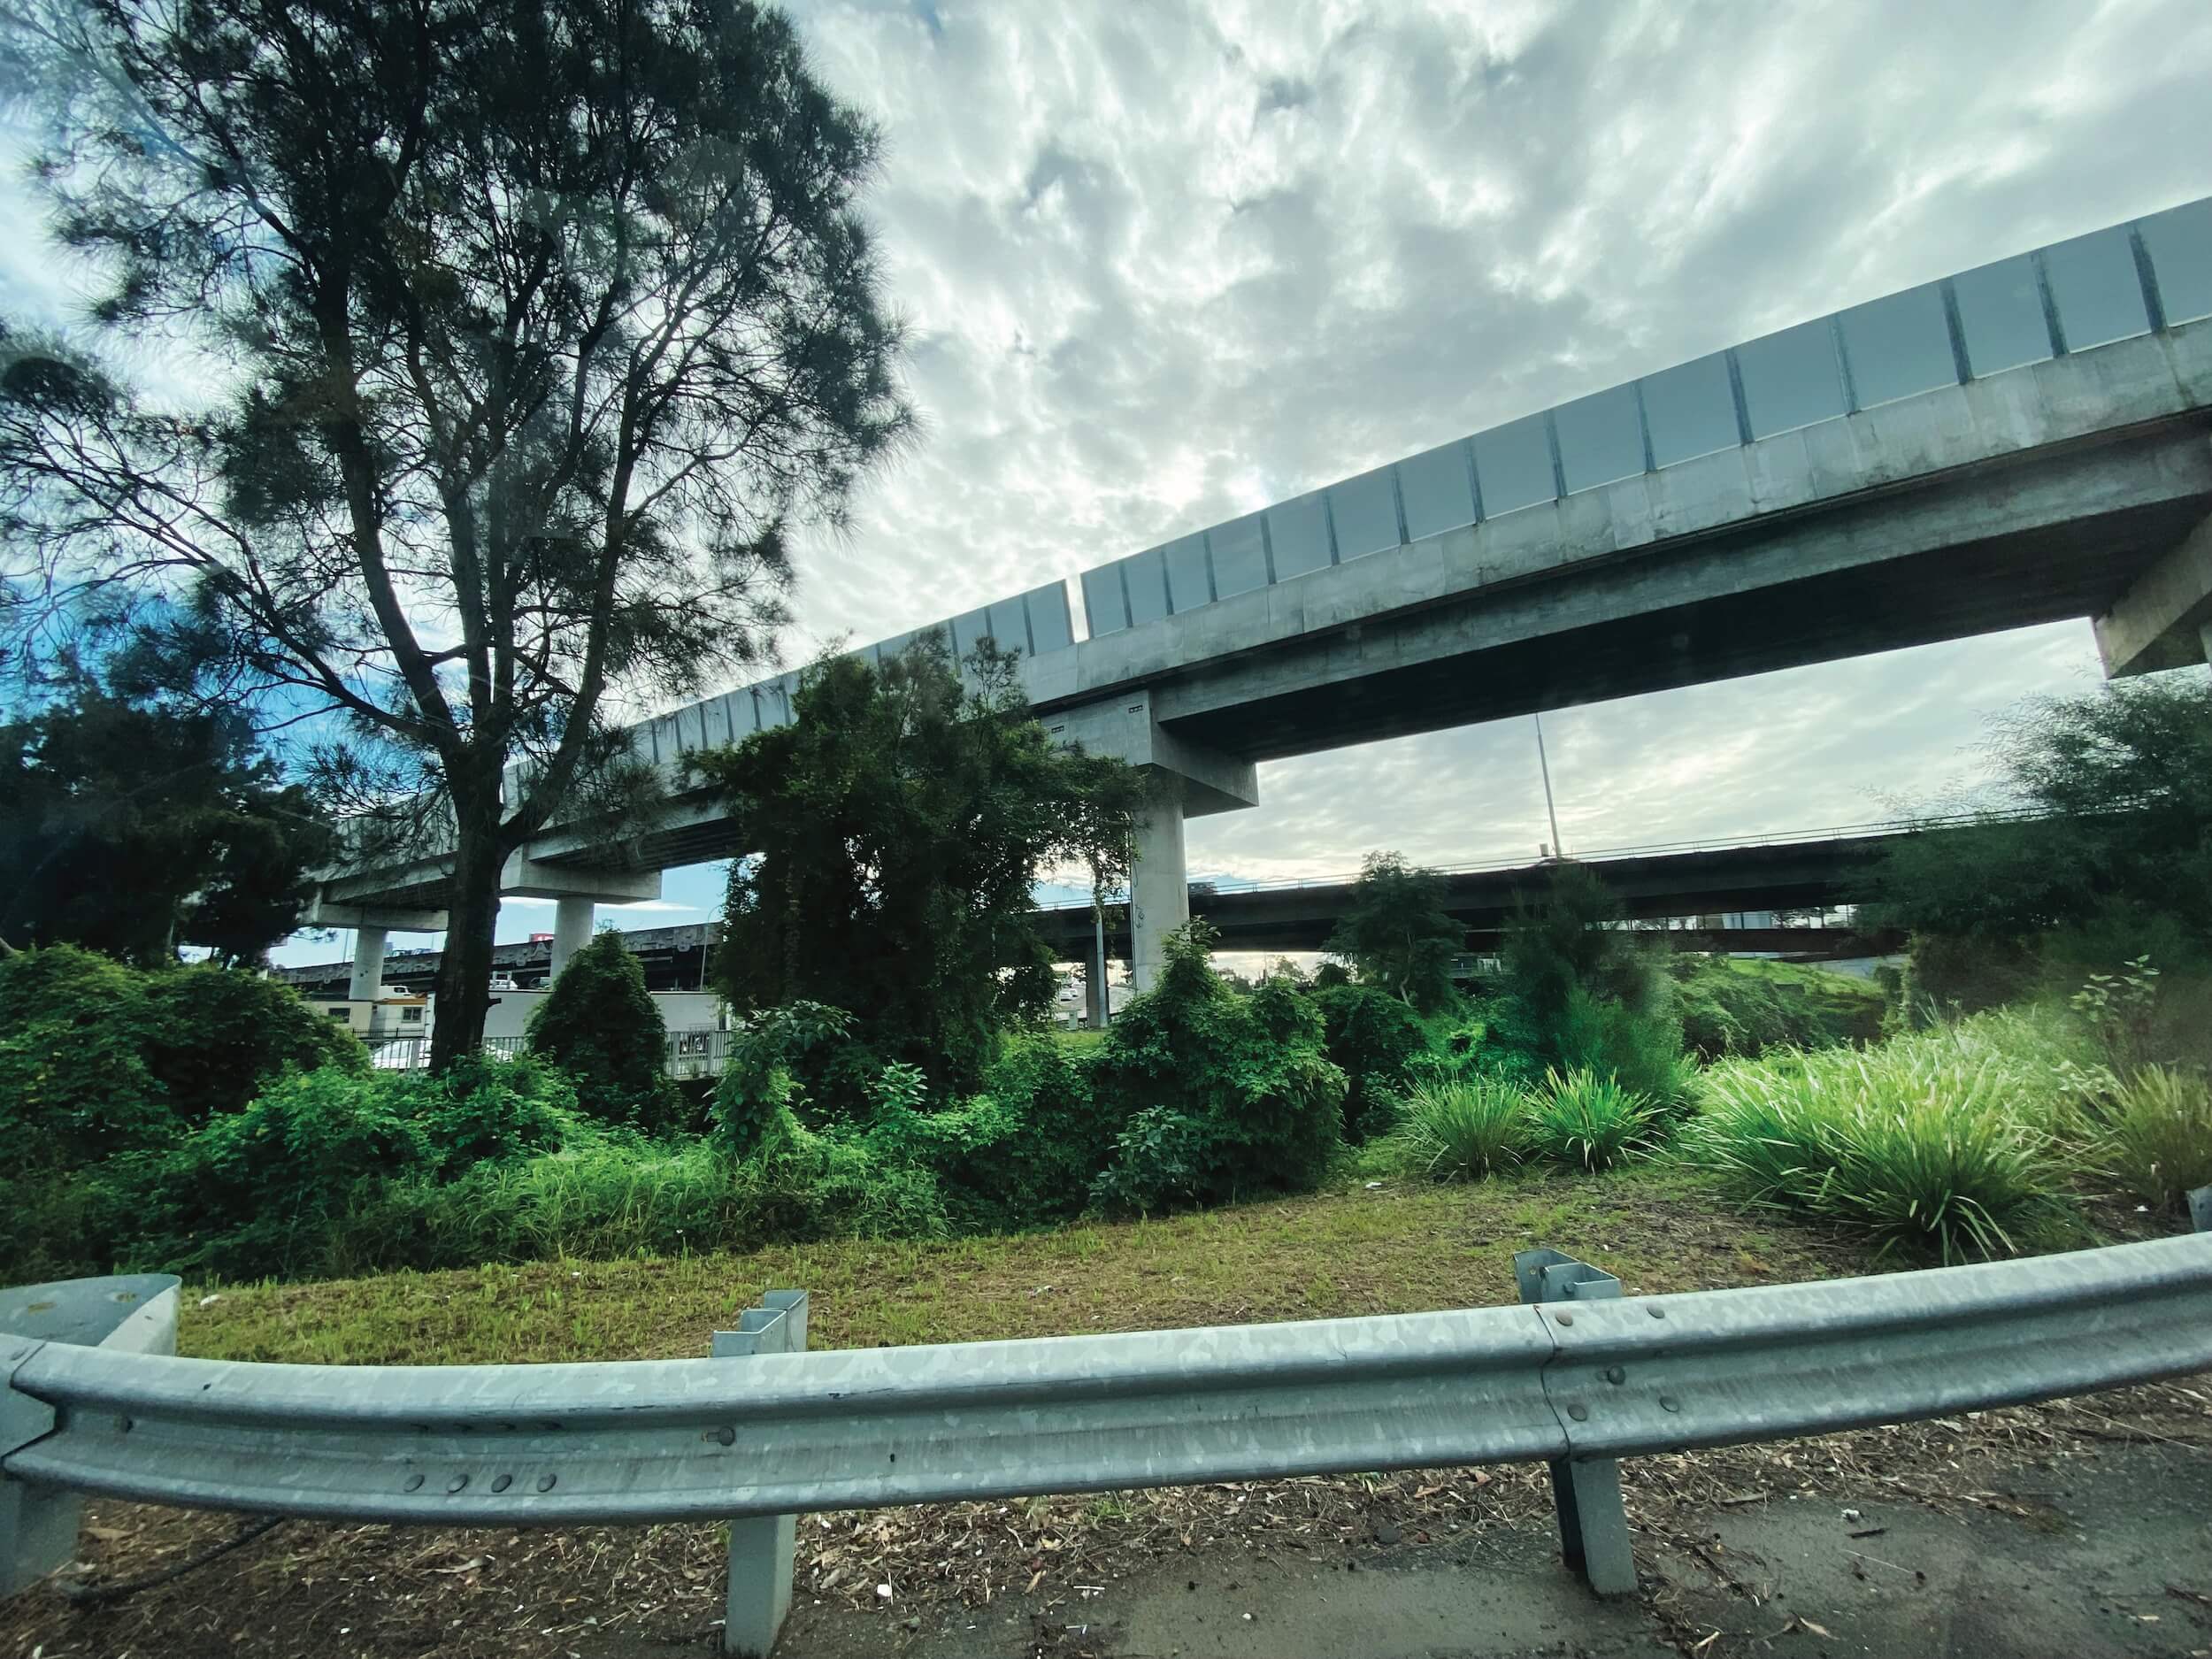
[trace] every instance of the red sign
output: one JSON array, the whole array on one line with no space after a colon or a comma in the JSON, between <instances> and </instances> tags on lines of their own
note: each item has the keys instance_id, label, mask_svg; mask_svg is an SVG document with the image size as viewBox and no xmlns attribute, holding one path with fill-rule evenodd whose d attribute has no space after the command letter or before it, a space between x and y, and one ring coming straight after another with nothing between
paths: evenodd
<instances>
[{"instance_id":1,"label":"red sign","mask_svg":"<svg viewBox=\"0 0 2212 1659\"><path fill-rule=\"evenodd\" d=\"M551 942L556 936L550 933L534 933L529 935L529 943Z\"/></svg>"}]
</instances>

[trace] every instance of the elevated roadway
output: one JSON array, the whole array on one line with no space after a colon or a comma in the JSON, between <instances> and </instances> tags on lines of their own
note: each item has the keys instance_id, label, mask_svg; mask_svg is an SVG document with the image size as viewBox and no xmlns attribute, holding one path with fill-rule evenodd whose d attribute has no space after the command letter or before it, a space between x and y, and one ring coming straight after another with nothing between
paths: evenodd
<instances>
[{"instance_id":1,"label":"elevated roadway","mask_svg":"<svg viewBox=\"0 0 2212 1659\"><path fill-rule=\"evenodd\" d=\"M937 625L963 652L986 636L1018 649L1029 702L1060 739L1144 766L1155 783L1131 907L1135 978L1148 984L1164 935L1190 914L1184 819L1256 803L1259 763L1322 749L2069 618L2092 618L2108 673L2205 662L2212 615L2212 200L2207 198L1857 305L1435 448L1083 572L1080 631L1065 583L1053 581ZM744 852L720 803L688 782L685 756L790 719L793 674L695 703L635 729L634 745L669 781L672 804L658 826L620 850L556 829L514 859L505 890L557 898L556 961L588 935L594 903L657 893L659 870ZM440 926L446 865L434 856L327 881L319 918L364 929L356 983L380 966L383 927ZM1318 924L1286 914L1251 927L1270 939ZM911 634L860 648L879 658Z\"/></svg>"}]
</instances>

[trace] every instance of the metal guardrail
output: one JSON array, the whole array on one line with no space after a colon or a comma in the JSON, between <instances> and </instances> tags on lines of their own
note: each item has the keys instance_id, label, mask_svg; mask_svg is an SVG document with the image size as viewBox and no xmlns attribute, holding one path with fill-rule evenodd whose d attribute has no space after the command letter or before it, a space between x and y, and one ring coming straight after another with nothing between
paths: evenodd
<instances>
[{"instance_id":1,"label":"metal guardrail","mask_svg":"<svg viewBox=\"0 0 2212 1659\"><path fill-rule=\"evenodd\" d=\"M1542 1460L1553 1464L1568 1551L1601 1592L1624 1589L1625 1528L1596 1463L1627 1456L1816 1433L2059 1396L2212 1369L2212 1233L2030 1259L1838 1281L1604 1300L1605 1275L1545 1251L1517 1262L1529 1305L1402 1316L867 1350L759 1353L740 1371L716 1359L422 1368L263 1364L119 1353L59 1341L0 1343L7 1379L0 1490L52 1488L190 1508L444 1526L657 1523L1343 1472Z\"/></svg>"}]
</instances>

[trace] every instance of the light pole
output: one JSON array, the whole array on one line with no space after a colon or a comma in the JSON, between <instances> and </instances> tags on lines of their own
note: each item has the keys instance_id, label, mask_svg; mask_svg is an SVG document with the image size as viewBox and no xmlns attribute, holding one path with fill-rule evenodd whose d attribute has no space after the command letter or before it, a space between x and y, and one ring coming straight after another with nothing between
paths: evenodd
<instances>
[{"instance_id":1,"label":"light pole","mask_svg":"<svg viewBox=\"0 0 2212 1659\"><path fill-rule=\"evenodd\" d=\"M1550 853L1554 859L1564 857L1557 824L1540 721L1540 712L1533 716L1548 816L1552 837Z\"/></svg>"}]
</instances>

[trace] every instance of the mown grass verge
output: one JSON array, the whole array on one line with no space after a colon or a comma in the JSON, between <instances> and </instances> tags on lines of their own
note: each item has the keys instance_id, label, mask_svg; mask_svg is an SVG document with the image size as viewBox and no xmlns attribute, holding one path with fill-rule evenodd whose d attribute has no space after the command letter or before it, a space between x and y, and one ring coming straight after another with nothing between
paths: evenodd
<instances>
[{"instance_id":1,"label":"mown grass verge","mask_svg":"<svg viewBox=\"0 0 2212 1659\"><path fill-rule=\"evenodd\" d=\"M1821 1230L1747 1212L1723 1199L1709 1179L1671 1169L1638 1168L1595 1176L1531 1176L1450 1187L1410 1179L1136 1222L1072 1225L1053 1232L927 1242L842 1240L726 1254L598 1262L561 1261L306 1284L224 1286L204 1309L188 1300L180 1340L184 1353L230 1359L359 1363L490 1363L695 1356L764 1288L797 1286L811 1292L814 1346L846 1348L1402 1312L1512 1302L1512 1252L1541 1243L1580 1256L1621 1275L1633 1294L1809 1279L1872 1271L1871 1252Z\"/></svg>"}]
</instances>

